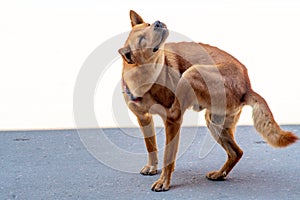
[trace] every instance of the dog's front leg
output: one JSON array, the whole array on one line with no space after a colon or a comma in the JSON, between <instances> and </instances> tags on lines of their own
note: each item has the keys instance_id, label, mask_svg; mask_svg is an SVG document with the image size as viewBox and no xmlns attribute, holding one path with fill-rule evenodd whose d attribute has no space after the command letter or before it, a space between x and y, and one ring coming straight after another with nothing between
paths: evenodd
<instances>
[{"instance_id":1,"label":"dog's front leg","mask_svg":"<svg viewBox=\"0 0 300 200\"><path fill-rule=\"evenodd\" d=\"M157 150L156 137L155 133L153 120L151 115L149 114L145 114L144 116L140 117L138 117L138 121L142 132L144 136L144 139L148 153L148 163L141 169L140 173L143 175L153 175L157 174L157 169L158 161Z\"/></svg>"},{"instance_id":2,"label":"dog's front leg","mask_svg":"<svg viewBox=\"0 0 300 200\"><path fill-rule=\"evenodd\" d=\"M174 171L176 156L178 148L180 131L181 122L181 118L175 121L172 119L167 119L165 123L166 138L166 142L164 156L164 166L162 170L162 173L159 179L155 182L154 183L151 188L152 190L157 192L161 191L165 191L169 190L172 172Z\"/></svg>"}]
</instances>

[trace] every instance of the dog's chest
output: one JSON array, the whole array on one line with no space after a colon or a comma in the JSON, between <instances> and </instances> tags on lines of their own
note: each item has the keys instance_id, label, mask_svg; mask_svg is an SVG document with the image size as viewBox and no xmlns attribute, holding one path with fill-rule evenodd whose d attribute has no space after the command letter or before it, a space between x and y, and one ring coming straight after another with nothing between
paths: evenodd
<instances>
[{"instance_id":1,"label":"dog's chest","mask_svg":"<svg viewBox=\"0 0 300 200\"><path fill-rule=\"evenodd\" d=\"M154 84L150 90L149 92L153 98L157 103L162 105L163 106L167 108L170 108L173 103L175 99L175 96L173 92L164 86L158 84Z\"/></svg>"}]
</instances>

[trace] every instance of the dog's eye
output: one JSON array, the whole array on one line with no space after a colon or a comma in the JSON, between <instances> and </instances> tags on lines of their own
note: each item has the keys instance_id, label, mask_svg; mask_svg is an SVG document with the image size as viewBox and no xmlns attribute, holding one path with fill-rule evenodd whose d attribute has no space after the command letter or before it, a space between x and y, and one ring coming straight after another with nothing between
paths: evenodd
<instances>
[{"instance_id":1,"label":"dog's eye","mask_svg":"<svg viewBox=\"0 0 300 200\"><path fill-rule=\"evenodd\" d=\"M150 26L152 24L147 23L147 26Z\"/></svg>"},{"instance_id":2,"label":"dog's eye","mask_svg":"<svg viewBox=\"0 0 300 200\"><path fill-rule=\"evenodd\" d=\"M139 44L140 46L144 44L145 40L145 37L143 36L142 35L139 39Z\"/></svg>"}]
</instances>

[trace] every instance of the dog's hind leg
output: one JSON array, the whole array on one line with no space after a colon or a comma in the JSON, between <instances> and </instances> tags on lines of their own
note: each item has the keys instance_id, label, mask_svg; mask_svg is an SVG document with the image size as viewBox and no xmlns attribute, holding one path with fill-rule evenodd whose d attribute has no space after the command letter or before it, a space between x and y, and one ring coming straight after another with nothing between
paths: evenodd
<instances>
[{"instance_id":1,"label":"dog's hind leg","mask_svg":"<svg viewBox=\"0 0 300 200\"><path fill-rule=\"evenodd\" d=\"M140 173L143 175L153 175L157 174L158 157L157 153L157 149L156 138L153 120L151 115L150 114L146 114L142 117L138 117L138 121L142 132L144 136L144 139L148 153L148 163L141 169Z\"/></svg>"},{"instance_id":2,"label":"dog's hind leg","mask_svg":"<svg viewBox=\"0 0 300 200\"><path fill-rule=\"evenodd\" d=\"M227 114L224 118L221 116L214 115L207 111L205 116L206 120L207 126L215 140L223 147L227 154L228 158L225 163L219 171L214 171L207 173L206 177L211 180L224 180L228 174L241 158L243 154L243 152L236 143L234 139L234 134L235 128L241 112L241 109L238 109L238 111L233 113ZM225 119L223 120L217 121L221 118L221 119Z\"/></svg>"}]
</instances>

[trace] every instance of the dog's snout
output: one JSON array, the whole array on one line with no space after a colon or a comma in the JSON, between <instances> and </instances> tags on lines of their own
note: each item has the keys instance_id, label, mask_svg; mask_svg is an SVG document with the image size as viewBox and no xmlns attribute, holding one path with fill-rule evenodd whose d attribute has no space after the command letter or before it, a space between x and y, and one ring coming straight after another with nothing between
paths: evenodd
<instances>
[{"instance_id":1,"label":"dog's snout","mask_svg":"<svg viewBox=\"0 0 300 200\"><path fill-rule=\"evenodd\" d=\"M166 28L166 25L158 20L154 22L154 28Z\"/></svg>"},{"instance_id":2,"label":"dog's snout","mask_svg":"<svg viewBox=\"0 0 300 200\"><path fill-rule=\"evenodd\" d=\"M158 20L154 22L154 26L157 28L158 28L162 27L162 23Z\"/></svg>"}]
</instances>

